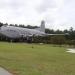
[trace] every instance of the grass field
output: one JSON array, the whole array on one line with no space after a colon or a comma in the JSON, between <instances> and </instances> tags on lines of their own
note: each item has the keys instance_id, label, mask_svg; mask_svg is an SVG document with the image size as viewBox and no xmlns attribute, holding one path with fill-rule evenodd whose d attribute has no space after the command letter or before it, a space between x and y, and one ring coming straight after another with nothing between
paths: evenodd
<instances>
[{"instance_id":1,"label":"grass field","mask_svg":"<svg viewBox=\"0 0 75 75\"><path fill-rule=\"evenodd\" d=\"M16 43L6 43L0 42L0 66L6 69L10 72L14 74L15 75L75 75L75 54L68 53L66 52L66 48L62 47L54 47L50 45L46 45L32 44Z\"/></svg>"}]
</instances>

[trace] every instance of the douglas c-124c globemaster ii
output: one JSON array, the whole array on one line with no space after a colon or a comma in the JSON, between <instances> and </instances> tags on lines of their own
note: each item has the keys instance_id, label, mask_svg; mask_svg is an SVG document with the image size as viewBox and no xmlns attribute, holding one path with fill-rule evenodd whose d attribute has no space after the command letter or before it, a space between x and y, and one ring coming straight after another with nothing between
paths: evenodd
<instances>
[{"instance_id":1,"label":"douglas c-124c globemaster ii","mask_svg":"<svg viewBox=\"0 0 75 75\"><path fill-rule=\"evenodd\" d=\"M24 28L12 26L2 26L0 29L0 33L1 35L6 37L6 39L10 39L8 40L12 41L16 39L27 38L25 39L30 40L31 37L36 36L42 36L55 35L64 35L62 34L46 34L45 31L45 21L42 21L41 24L40 28L32 29Z\"/></svg>"}]
</instances>

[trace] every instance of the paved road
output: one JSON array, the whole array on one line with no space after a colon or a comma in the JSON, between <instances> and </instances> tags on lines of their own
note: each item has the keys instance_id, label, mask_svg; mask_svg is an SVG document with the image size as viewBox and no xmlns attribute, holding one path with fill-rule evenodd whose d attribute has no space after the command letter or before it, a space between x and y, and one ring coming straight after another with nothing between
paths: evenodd
<instances>
[{"instance_id":1,"label":"paved road","mask_svg":"<svg viewBox=\"0 0 75 75\"><path fill-rule=\"evenodd\" d=\"M12 75L12 74L5 70L6 69L0 68L0 75Z\"/></svg>"}]
</instances>

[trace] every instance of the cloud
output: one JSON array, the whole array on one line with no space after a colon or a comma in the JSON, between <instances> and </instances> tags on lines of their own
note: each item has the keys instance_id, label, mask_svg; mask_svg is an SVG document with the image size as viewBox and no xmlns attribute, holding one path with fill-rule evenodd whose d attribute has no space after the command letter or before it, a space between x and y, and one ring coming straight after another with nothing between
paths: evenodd
<instances>
[{"instance_id":1,"label":"cloud","mask_svg":"<svg viewBox=\"0 0 75 75\"><path fill-rule=\"evenodd\" d=\"M42 0L42 1L41 5L37 8L38 12L42 13L48 10L49 9L56 8L56 2L53 0Z\"/></svg>"},{"instance_id":2,"label":"cloud","mask_svg":"<svg viewBox=\"0 0 75 75\"><path fill-rule=\"evenodd\" d=\"M43 14L43 19L47 22L47 26L48 28L52 28L57 29L58 26L59 28L61 27L56 25L58 25L62 22L64 22L65 21L63 16L61 15L60 10L64 5L64 1L62 0L43 0L43 1L39 7L38 7L37 11L41 14ZM61 20L59 19L62 18Z\"/></svg>"},{"instance_id":3,"label":"cloud","mask_svg":"<svg viewBox=\"0 0 75 75\"><path fill-rule=\"evenodd\" d=\"M74 22L75 18L75 3L74 5L75 1L73 0L0 0L0 21L3 22L14 23L21 24L25 24L25 25L29 24L34 25L38 25L38 26L40 25L40 21L43 20L47 21L46 22L46 27L49 28L58 29L62 29L62 30L67 28L68 30L71 26L75 28L75 20Z\"/></svg>"},{"instance_id":4,"label":"cloud","mask_svg":"<svg viewBox=\"0 0 75 75\"><path fill-rule=\"evenodd\" d=\"M75 28L74 24L75 25L74 19L75 21L75 16L74 18L75 14L75 9L74 11L75 7L74 1L75 2L74 0L44 0L44 1L39 8L38 12L42 14L44 14L43 17L46 21L47 22L47 26L48 28L59 29L63 29L61 30L65 29L69 29L71 27Z\"/></svg>"},{"instance_id":5,"label":"cloud","mask_svg":"<svg viewBox=\"0 0 75 75\"><path fill-rule=\"evenodd\" d=\"M38 15L36 11L35 10L35 6L39 4L40 3L36 1L38 0L31 0L33 1L29 0L7 0L5 3L5 0L1 0L0 3L1 3L0 7L1 8L0 11L1 16L0 14L1 18L0 16L1 21L7 22L10 23L24 23L30 22L31 24L31 21L35 21L35 17L36 19ZM34 3L33 4L33 2L34 2ZM27 22L25 22L25 21L26 21Z\"/></svg>"}]
</instances>

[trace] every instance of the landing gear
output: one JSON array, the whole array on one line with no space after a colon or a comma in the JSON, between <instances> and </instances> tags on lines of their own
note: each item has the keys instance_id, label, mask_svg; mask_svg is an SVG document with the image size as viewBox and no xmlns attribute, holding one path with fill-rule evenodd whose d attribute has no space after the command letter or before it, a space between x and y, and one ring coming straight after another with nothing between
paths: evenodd
<instances>
[{"instance_id":1,"label":"landing gear","mask_svg":"<svg viewBox=\"0 0 75 75\"><path fill-rule=\"evenodd\" d=\"M28 43L32 43L33 39L32 37L27 37L27 41Z\"/></svg>"}]
</instances>

